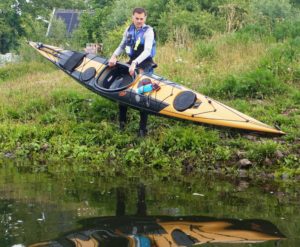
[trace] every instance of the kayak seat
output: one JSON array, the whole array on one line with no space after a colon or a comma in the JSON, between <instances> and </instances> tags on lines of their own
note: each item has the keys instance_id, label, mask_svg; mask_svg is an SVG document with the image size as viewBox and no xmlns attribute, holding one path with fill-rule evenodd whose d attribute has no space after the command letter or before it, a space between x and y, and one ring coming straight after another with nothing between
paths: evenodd
<instances>
[{"instance_id":1,"label":"kayak seat","mask_svg":"<svg viewBox=\"0 0 300 247\"><path fill-rule=\"evenodd\" d=\"M184 92L180 92L175 98L173 102L173 106L177 111L181 112L186 110L190 108L195 104L197 97L195 93L191 91L182 91Z\"/></svg>"},{"instance_id":2,"label":"kayak seat","mask_svg":"<svg viewBox=\"0 0 300 247\"><path fill-rule=\"evenodd\" d=\"M128 68L128 67L120 65L119 66L111 68L108 67L100 76L97 81L99 86L110 90L115 90L123 88L131 84L133 80L133 78L129 75Z\"/></svg>"},{"instance_id":3,"label":"kayak seat","mask_svg":"<svg viewBox=\"0 0 300 247\"><path fill-rule=\"evenodd\" d=\"M129 75L121 75L117 76L109 88L110 89L115 89L122 88L128 85L132 82L132 77Z\"/></svg>"}]
</instances>

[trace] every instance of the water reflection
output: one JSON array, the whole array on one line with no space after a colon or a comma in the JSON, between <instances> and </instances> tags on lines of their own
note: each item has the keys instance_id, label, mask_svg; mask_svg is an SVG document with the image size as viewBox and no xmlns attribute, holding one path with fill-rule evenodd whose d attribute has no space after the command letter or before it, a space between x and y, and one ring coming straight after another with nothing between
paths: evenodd
<instances>
[{"instance_id":1,"label":"water reflection","mask_svg":"<svg viewBox=\"0 0 300 247\"><path fill-rule=\"evenodd\" d=\"M247 220L219 219L208 217L187 216L183 217L138 217L123 216L119 217L102 217L94 218L82 221L82 229L69 233L64 236L52 241L35 244L29 247L54 246L52 247L67 246L76 246L89 247L106 246L125 247L130 246L134 247L137 246L141 247L152 246L160 247L171 246L189 246L208 243L258 243L273 240L279 240L285 238L275 225L267 221L261 220Z\"/></svg>"},{"instance_id":2,"label":"water reflection","mask_svg":"<svg viewBox=\"0 0 300 247\"><path fill-rule=\"evenodd\" d=\"M264 242L259 246L272 246L280 241L281 246L300 246L299 233L300 228L299 203L298 193L293 186L292 194L296 196L286 197L287 187L284 193L272 188L272 193L266 191L264 186L256 186L250 182L240 190L237 183L223 181L213 177L202 177L177 181L173 179L165 181L139 177L131 178L107 178L79 172L64 172L58 173L45 170L36 172L15 165L11 166L0 167L0 247L10 247L14 245L37 246L156 246L188 246L194 244L200 244L219 247L218 243L237 243L242 244ZM288 237L283 242L284 234Z\"/></svg>"},{"instance_id":3,"label":"water reflection","mask_svg":"<svg viewBox=\"0 0 300 247\"><path fill-rule=\"evenodd\" d=\"M102 246L127 247L147 247L153 246L157 247L174 246L189 246L210 243L258 243L266 241L284 239L285 237L276 226L267 221L261 220L248 220L220 219L202 216L185 216L179 217L157 216L147 216L146 193L146 187L142 184L137 185L137 195L136 212L135 216L126 216L126 194L122 187L117 188L116 217L100 217L92 218L80 221L81 229L67 234L53 241L38 243L29 247L40 247L44 246L57 247L63 246L94 247Z\"/></svg>"}]
</instances>

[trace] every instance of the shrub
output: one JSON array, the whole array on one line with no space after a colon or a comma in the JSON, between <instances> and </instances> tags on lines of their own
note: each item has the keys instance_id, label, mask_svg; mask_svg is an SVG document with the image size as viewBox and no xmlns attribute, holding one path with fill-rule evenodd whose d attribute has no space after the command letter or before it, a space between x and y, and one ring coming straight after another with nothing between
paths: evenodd
<instances>
[{"instance_id":1,"label":"shrub","mask_svg":"<svg viewBox=\"0 0 300 247\"><path fill-rule=\"evenodd\" d=\"M209 58L207 59L212 59L216 56L216 52L214 44L209 43L209 41L207 40L202 40L204 41L199 41L196 45L196 55L198 59Z\"/></svg>"},{"instance_id":2,"label":"shrub","mask_svg":"<svg viewBox=\"0 0 300 247\"><path fill-rule=\"evenodd\" d=\"M300 17L299 12L295 11L295 8L292 7L289 0L256 0L251 2L250 7L250 11L253 22L263 26L271 33L275 30L276 35L279 39L283 36L289 35L288 34L290 30L285 30L283 30L289 26L288 22L292 20L299 20ZM287 31L287 34L284 34L285 31ZM277 26L277 31L276 29Z\"/></svg>"},{"instance_id":3,"label":"shrub","mask_svg":"<svg viewBox=\"0 0 300 247\"><path fill-rule=\"evenodd\" d=\"M163 13L159 21L158 31L160 39L160 41L164 42L168 40L176 40L175 31L184 27L191 33L193 37L208 37L212 35L214 31L222 29L222 19L217 17L210 13L205 11L198 10L190 11L183 9L176 5L171 1L167 7L167 11Z\"/></svg>"},{"instance_id":4,"label":"shrub","mask_svg":"<svg viewBox=\"0 0 300 247\"><path fill-rule=\"evenodd\" d=\"M299 19L298 21L287 20L276 24L276 25L274 29L273 34L277 41L282 41L288 38L292 38L293 39L300 36L300 23Z\"/></svg>"},{"instance_id":5,"label":"shrub","mask_svg":"<svg viewBox=\"0 0 300 247\"><path fill-rule=\"evenodd\" d=\"M284 84L278 80L278 78L274 76L272 72L266 69L256 69L256 70L245 74L240 76L234 76L232 75L226 78L224 82L218 87L212 88L209 93L215 94L219 96L223 96L233 98L255 98L260 99L265 98L272 95L282 93L286 91L286 88Z\"/></svg>"},{"instance_id":6,"label":"shrub","mask_svg":"<svg viewBox=\"0 0 300 247\"><path fill-rule=\"evenodd\" d=\"M265 57L262 58L259 64L260 68L271 70L274 74L282 80L287 82L294 81L297 76L297 67L300 51L299 44L300 46L300 39L298 38L278 44L269 49Z\"/></svg>"},{"instance_id":7,"label":"shrub","mask_svg":"<svg viewBox=\"0 0 300 247\"><path fill-rule=\"evenodd\" d=\"M258 23L250 23L246 25L236 33L237 36L245 38L243 40L244 42L246 37L247 39L248 40L246 41L255 39L257 37L261 39L266 36L270 34L269 33L267 29L265 27Z\"/></svg>"},{"instance_id":8,"label":"shrub","mask_svg":"<svg viewBox=\"0 0 300 247\"><path fill-rule=\"evenodd\" d=\"M293 12L292 11L292 6L289 1L290 0L255 0L251 3L250 7L251 5L252 14L261 21L268 19L269 20L274 23L276 20L285 19L291 17Z\"/></svg>"},{"instance_id":9,"label":"shrub","mask_svg":"<svg viewBox=\"0 0 300 247\"><path fill-rule=\"evenodd\" d=\"M197 151L208 148L212 146L218 142L218 137L216 132L211 131L206 131L203 129L187 128L174 127L168 131L164 137L164 142L162 146L163 150L174 151Z\"/></svg>"},{"instance_id":10,"label":"shrub","mask_svg":"<svg viewBox=\"0 0 300 247\"><path fill-rule=\"evenodd\" d=\"M121 25L116 28L112 29L112 30L107 32L106 35L103 40L104 54L108 56L110 56L118 46L120 43L121 42L124 31L130 24L131 23L129 19L125 24Z\"/></svg>"},{"instance_id":11,"label":"shrub","mask_svg":"<svg viewBox=\"0 0 300 247\"><path fill-rule=\"evenodd\" d=\"M254 161L258 163L259 164L263 162L266 158L270 158L270 159L275 157L275 153L280 147L278 144L272 141L267 141L260 144L256 143L257 144L250 144L248 154L249 159Z\"/></svg>"}]
</instances>

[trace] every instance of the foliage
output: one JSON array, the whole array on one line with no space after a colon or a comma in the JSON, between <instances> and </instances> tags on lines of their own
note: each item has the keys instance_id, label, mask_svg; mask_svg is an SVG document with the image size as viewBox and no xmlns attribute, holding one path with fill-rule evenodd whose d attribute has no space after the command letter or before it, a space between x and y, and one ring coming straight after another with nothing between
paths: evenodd
<instances>
[{"instance_id":1,"label":"foliage","mask_svg":"<svg viewBox=\"0 0 300 247\"><path fill-rule=\"evenodd\" d=\"M201 0L186 1L178 0L166 0L144 1L143 5L149 12L147 23L155 27L160 41L156 58L159 65L157 71L169 79L211 96L220 97L228 105L269 124L277 123L287 132L286 136L266 141L259 137L249 140L247 136L232 133L165 119L150 117L149 126L149 136L143 139L135 137L138 126L138 112L129 113L130 122L123 133L118 131L117 114L117 105L93 94L76 84L44 62L26 43L26 39L36 39L41 41L65 46L67 42L77 49L81 48L88 42L103 42L105 55L110 55L120 42L123 32L130 23L131 9L141 2L120 0L112 1L66 1L62 3L40 0L40 4L45 7L42 17L47 20L54 4L60 7L72 7L74 2L87 11L81 16L81 22L78 30L74 32L72 37L65 37L63 22L58 22L56 35L46 38L44 34L47 26L43 20L36 20L41 10L30 3L35 3L39 0L26 1L20 0L17 8L7 8L9 15L0 16L0 35L12 31L12 25L8 24L9 16L16 16L15 25L20 29L15 37L5 36L10 39L5 51L18 48L18 52L26 63L20 63L0 68L0 161L4 156L44 162L47 160L77 162L80 170L94 169L98 171L109 170L110 174L121 174L144 170L157 170L161 176L186 171L188 166L193 171L213 169L220 166L230 173L237 168L232 165L238 162L235 152L241 150L246 152L246 158L253 159L254 164L263 164L267 157L278 165L271 168L273 172L278 168L278 175L288 171L293 177L299 169L299 155L297 150L299 137L299 86L300 76L299 57L300 49L298 7L291 8L287 1L275 1L268 11L259 1ZM242 25L234 24L232 29L225 28L228 20L221 7L232 3L247 12L242 15L236 16L235 21L242 21ZM284 152L285 158L276 161L275 153L278 149ZM18 9L22 9L22 15L16 15ZM268 6L272 2L263 0ZM264 170L263 166L256 169Z\"/></svg>"},{"instance_id":2,"label":"foliage","mask_svg":"<svg viewBox=\"0 0 300 247\"><path fill-rule=\"evenodd\" d=\"M219 6L220 13L222 16L223 14L226 21L226 31L228 32L232 32L241 29L244 25L246 21L247 14L247 10L245 9L241 6L237 4L231 3L227 3L229 4L226 4Z\"/></svg>"},{"instance_id":3,"label":"foliage","mask_svg":"<svg viewBox=\"0 0 300 247\"><path fill-rule=\"evenodd\" d=\"M176 41L178 38L176 30L186 28L193 37L208 37L212 35L215 30L221 30L220 20L210 13L205 11L198 10L190 11L183 9L178 6L172 1L170 1L167 6L167 10L162 14L158 24L158 29L159 39L164 42L168 40L172 40Z\"/></svg>"},{"instance_id":4,"label":"foliage","mask_svg":"<svg viewBox=\"0 0 300 247\"><path fill-rule=\"evenodd\" d=\"M54 18L52 19L51 30L49 34L48 33L49 40L53 45L57 45L58 46L63 45L66 43L67 33L67 29L65 22L61 19Z\"/></svg>"},{"instance_id":5,"label":"foliage","mask_svg":"<svg viewBox=\"0 0 300 247\"><path fill-rule=\"evenodd\" d=\"M255 12L255 16L261 18L261 22L265 17L269 20L273 23L274 23L278 20L289 18L292 16L292 5L291 5L289 0L253 0L255 1L251 1L251 5L250 6L253 13L254 14Z\"/></svg>"},{"instance_id":6,"label":"foliage","mask_svg":"<svg viewBox=\"0 0 300 247\"><path fill-rule=\"evenodd\" d=\"M108 8L104 7L105 8L97 8L94 10L87 10L89 11L83 13L80 17L80 21L79 26L74 32L73 30L72 38L72 42L74 47L84 47L86 43L100 43L104 40L106 30L104 25L107 19L108 12Z\"/></svg>"},{"instance_id":7,"label":"foliage","mask_svg":"<svg viewBox=\"0 0 300 247\"><path fill-rule=\"evenodd\" d=\"M216 52L215 45L211 43L207 40L200 40L196 45L196 55L198 59L203 59L207 58L208 59L212 59L216 56Z\"/></svg>"},{"instance_id":8,"label":"foliage","mask_svg":"<svg viewBox=\"0 0 300 247\"><path fill-rule=\"evenodd\" d=\"M31 40L36 37L37 33L40 35L41 26L45 25L54 7L57 8L75 8L80 9L84 8L84 1L80 0L68 0L64 1L54 0L33 0L29 1L25 0L10 0L6 1L2 1L0 4L0 41L1 43L0 48L0 52L4 53L12 50L18 48L19 44L19 39L26 38Z\"/></svg>"},{"instance_id":9,"label":"foliage","mask_svg":"<svg viewBox=\"0 0 300 247\"><path fill-rule=\"evenodd\" d=\"M226 78L222 84L217 87L212 88L210 92L213 94L220 96L232 98L253 98L262 99L267 97L270 95L281 94L285 92L286 88L284 84L278 80L277 76L274 76L272 72L266 69L257 69L254 71L250 72L243 75L236 76L232 75Z\"/></svg>"},{"instance_id":10,"label":"foliage","mask_svg":"<svg viewBox=\"0 0 300 247\"><path fill-rule=\"evenodd\" d=\"M260 67L265 68L272 71L275 76L280 77L284 81L289 83L297 81L297 65L299 62L300 48L299 44L300 39L296 38L275 46L269 49L265 57L262 58L260 62Z\"/></svg>"},{"instance_id":11,"label":"foliage","mask_svg":"<svg viewBox=\"0 0 300 247\"><path fill-rule=\"evenodd\" d=\"M282 28L282 24L287 25L286 23L291 22L299 21L300 15L299 9L294 10L289 0L256 0L251 2L250 7L251 15L254 20L252 21L259 24L257 25L261 25L272 34L277 25L277 31Z\"/></svg>"},{"instance_id":12,"label":"foliage","mask_svg":"<svg viewBox=\"0 0 300 247\"><path fill-rule=\"evenodd\" d=\"M248 148L249 149L248 154L249 159L254 161L258 164L262 164L263 162L266 158L271 159L276 158L275 156L275 152L278 150L280 150L280 146L272 141L265 141L265 142L257 144L257 143L254 144L250 144Z\"/></svg>"},{"instance_id":13,"label":"foliage","mask_svg":"<svg viewBox=\"0 0 300 247\"><path fill-rule=\"evenodd\" d=\"M35 62L31 63L23 63L6 65L5 67L0 68L0 83L7 81L11 81L29 74L29 73L33 73L37 71L44 72L42 73L53 71L53 67L49 66L45 66L45 64L40 62ZM46 61L40 60L44 62Z\"/></svg>"},{"instance_id":14,"label":"foliage","mask_svg":"<svg viewBox=\"0 0 300 247\"><path fill-rule=\"evenodd\" d=\"M0 53L5 53L12 49L16 48L18 44L18 38L20 38L23 34L24 36L24 29L21 24L21 17L16 11L14 7L10 6L13 5L13 0L8 0L10 1L2 2L0 4Z\"/></svg>"},{"instance_id":15,"label":"foliage","mask_svg":"<svg viewBox=\"0 0 300 247\"><path fill-rule=\"evenodd\" d=\"M291 21L293 20L288 20L278 23L274 28L273 34L277 41L283 41L288 38L290 38L294 39L300 36L300 19L298 20Z\"/></svg>"},{"instance_id":16,"label":"foliage","mask_svg":"<svg viewBox=\"0 0 300 247\"><path fill-rule=\"evenodd\" d=\"M126 23L110 31L108 31L104 39L103 40L104 51L107 56L110 56L120 43L121 42L124 31L130 24L130 23L129 19Z\"/></svg>"}]
</instances>

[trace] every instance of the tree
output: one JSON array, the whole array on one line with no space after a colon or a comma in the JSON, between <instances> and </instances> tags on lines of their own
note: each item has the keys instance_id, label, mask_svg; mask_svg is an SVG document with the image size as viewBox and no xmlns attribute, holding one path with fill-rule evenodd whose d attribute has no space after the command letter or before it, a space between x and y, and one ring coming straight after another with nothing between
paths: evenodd
<instances>
[{"instance_id":1,"label":"tree","mask_svg":"<svg viewBox=\"0 0 300 247\"><path fill-rule=\"evenodd\" d=\"M245 21L245 17L247 13L247 12L245 9L238 5L233 3L229 3L231 4L227 4L220 6L219 5L220 13L225 15L226 23L226 31L229 32L235 31L241 29Z\"/></svg>"},{"instance_id":2,"label":"tree","mask_svg":"<svg viewBox=\"0 0 300 247\"><path fill-rule=\"evenodd\" d=\"M18 38L22 36L24 34L24 30L22 26L21 25L21 17L19 13L18 14L14 5L14 1L8 0L10 1L0 3L0 51L1 53L5 53L9 51L9 50L17 47L18 43Z\"/></svg>"},{"instance_id":3,"label":"tree","mask_svg":"<svg viewBox=\"0 0 300 247\"><path fill-rule=\"evenodd\" d=\"M52 42L51 42L52 44L61 45L66 43L67 35L66 25L64 21L61 19L53 18L52 21L51 26L51 30L49 34L49 38L50 38Z\"/></svg>"}]
</instances>

